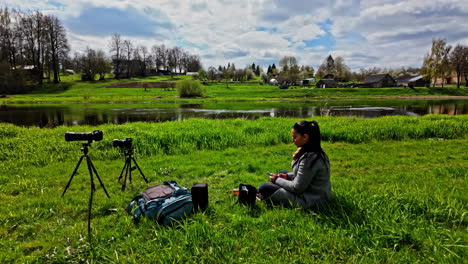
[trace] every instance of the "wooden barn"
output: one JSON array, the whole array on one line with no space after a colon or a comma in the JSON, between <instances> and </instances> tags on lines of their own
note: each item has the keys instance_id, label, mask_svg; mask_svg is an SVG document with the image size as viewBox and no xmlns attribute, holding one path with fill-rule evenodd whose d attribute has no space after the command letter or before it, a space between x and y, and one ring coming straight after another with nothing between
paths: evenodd
<instances>
[{"instance_id":1,"label":"wooden barn","mask_svg":"<svg viewBox=\"0 0 468 264\"><path fill-rule=\"evenodd\" d=\"M363 87L370 88L375 88L392 87L396 87L397 85L396 81L388 74L374 74L367 77L364 82Z\"/></svg>"},{"instance_id":2,"label":"wooden barn","mask_svg":"<svg viewBox=\"0 0 468 264\"><path fill-rule=\"evenodd\" d=\"M316 83L316 87L319 88L334 88L338 87L338 82L333 79L322 79Z\"/></svg>"},{"instance_id":3,"label":"wooden barn","mask_svg":"<svg viewBox=\"0 0 468 264\"><path fill-rule=\"evenodd\" d=\"M422 75L414 76L408 75L404 75L402 76L396 77L395 80L397 82L397 86L410 87L423 87L427 84Z\"/></svg>"}]
</instances>

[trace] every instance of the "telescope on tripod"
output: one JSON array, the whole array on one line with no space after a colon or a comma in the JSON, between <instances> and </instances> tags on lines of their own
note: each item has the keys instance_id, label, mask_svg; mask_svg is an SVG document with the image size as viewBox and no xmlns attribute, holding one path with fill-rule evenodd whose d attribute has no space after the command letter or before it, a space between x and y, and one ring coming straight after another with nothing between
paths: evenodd
<instances>
[{"instance_id":1,"label":"telescope on tripod","mask_svg":"<svg viewBox=\"0 0 468 264\"><path fill-rule=\"evenodd\" d=\"M66 132L65 137L65 141L88 141L83 143L81 150L83 153L78 162L63 192L62 197L64 196L78 170L80 165L83 160L86 160L87 167L90 177L90 195L88 207L88 236L91 232L91 212L94 193L96 190L94 180L94 175L97 178L107 197L110 198L110 197L97 171L88 154L90 145L94 141L99 141L103 139L103 133L99 130L95 130L94 132L88 133L82 133Z\"/></svg>"},{"instance_id":2,"label":"telescope on tripod","mask_svg":"<svg viewBox=\"0 0 468 264\"><path fill-rule=\"evenodd\" d=\"M132 171L136 169L138 169L142 177L146 183L150 182L147 179L133 156L132 138L127 138L124 140L114 139L113 142L113 147L117 147L121 148L124 152L125 158L125 163L123 168L118 179L119 183L123 177L123 181L121 189L123 191L124 191L126 187L127 177L129 180L131 184L132 178ZM135 166L132 167L132 160L135 165ZM125 175L124 177L124 173L125 171Z\"/></svg>"}]
</instances>

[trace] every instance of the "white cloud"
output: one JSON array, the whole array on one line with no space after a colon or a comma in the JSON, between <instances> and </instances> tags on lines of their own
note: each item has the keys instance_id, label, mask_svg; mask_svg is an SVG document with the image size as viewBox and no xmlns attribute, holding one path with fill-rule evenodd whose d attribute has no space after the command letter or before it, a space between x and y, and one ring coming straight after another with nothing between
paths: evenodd
<instances>
[{"instance_id":1,"label":"white cloud","mask_svg":"<svg viewBox=\"0 0 468 264\"><path fill-rule=\"evenodd\" d=\"M124 10L135 9L154 22L152 30L156 31L153 37L122 37L132 39L135 43L145 45L149 48L153 45L163 43L167 46L181 46L188 51L201 55L204 67L222 65L232 62L241 67L252 63L263 64L277 63L282 56L295 56L300 63L318 67L327 55L342 56L350 67L356 70L363 67L378 67L419 66L424 55L428 50L433 38L446 38L450 44L463 43L468 45L468 1L450 0L435 0L431 1L411 0L402 1L396 0L253 0L159 0L155 1L139 0L56 0L52 1L2 0L2 6L20 8L24 10L38 10L45 13L57 15L62 21L78 17L88 8L104 8ZM83 50L86 46L107 51L108 41L113 32L103 37L81 35L68 29L68 35L73 50ZM171 25L170 29L164 29L155 25ZM323 27L324 21L328 21L329 30ZM312 39L316 46L308 46Z\"/></svg>"}]
</instances>

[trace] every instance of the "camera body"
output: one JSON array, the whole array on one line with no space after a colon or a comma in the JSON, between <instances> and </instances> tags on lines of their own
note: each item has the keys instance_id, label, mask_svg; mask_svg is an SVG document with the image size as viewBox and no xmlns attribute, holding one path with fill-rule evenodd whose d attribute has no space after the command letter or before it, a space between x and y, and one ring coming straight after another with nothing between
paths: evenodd
<instances>
[{"instance_id":1,"label":"camera body","mask_svg":"<svg viewBox=\"0 0 468 264\"><path fill-rule=\"evenodd\" d=\"M131 149L132 145L132 138L127 138L124 140L114 139L113 142L113 147L118 147L122 148Z\"/></svg>"},{"instance_id":2,"label":"camera body","mask_svg":"<svg viewBox=\"0 0 468 264\"><path fill-rule=\"evenodd\" d=\"M90 142L95 141L99 141L103 139L103 132L100 130L96 130L92 132L66 132L65 135L65 140L68 141L86 141Z\"/></svg>"}]
</instances>

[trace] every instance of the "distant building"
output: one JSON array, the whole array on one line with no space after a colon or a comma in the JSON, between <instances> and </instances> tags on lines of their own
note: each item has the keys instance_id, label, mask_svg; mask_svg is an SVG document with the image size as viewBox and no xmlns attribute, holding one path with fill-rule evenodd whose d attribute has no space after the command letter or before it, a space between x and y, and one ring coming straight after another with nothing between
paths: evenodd
<instances>
[{"instance_id":1,"label":"distant building","mask_svg":"<svg viewBox=\"0 0 468 264\"><path fill-rule=\"evenodd\" d=\"M331 73L329 73L325 75L322 79L335 79L335 75Z\"/></svg>"},{"instance_id":2,"label":"distant building","mask_svg":"<svg viewBox=\"0 0 468 264\"><path fill-rule=\"evenodd\" d=\"M367 77L364 82L363 87L370 88L375 88L392 87L396 87L397 85L396 81L388 74L374 74Z\"/></svg>"},{"instance_id":3,"label":"distant building","mask_svg":"<svg viewBox=\"0 0 468 264\"><path fill-rule=\"evenodd\" d=\"M310 84L315 83L315 79L313 78L310 78L302 80L302 83L300 84L305 85L312 85Z\"/></svg>"},{"instance_id":4,"label":"distant building","mask_svg":"<svg viewBox=\"0 0 468 264\"><path fill-rule=\"evenodd\" d=\"M316 87L319 88L334 88L338 87L338 82L333 79L322 79L316 83Z\"/></svg>"},{"instance_id":5,"label":"distant building","mask_svg":"<svg viewBox=\"0 0 468 264\"><path fill-rule=\"evenodd\" d=\"M397 82L397 86L410 87L423 87L427 84L422 75L413 76L411 75L404 75L402 76L396 77L395 80Z\"/></svg>"},{"instance_id":6,"label":"distant building","mask_svg":"<svg viewBox=\"0 0 468 264\"><path fill-rule=\"evenodd\" d=\"M436 86L441 86L442 84L442 79L443 81L443 85L450 84L456 84L457 82L457 74L455 71L450 73L444 78L442 78L438 77L435 82ZM467 74L463 72L461 75L460 79L461 85L464 81L464 75ZM433 78L431 82L435 81L434 80Z\"/></svg>"},{"instance_id":7,"label":"distant building","mask_svg":"<svg viewBox=\"0 0 468 264\"><path fill-rule=\"evenodd\" d=\"M198 77L198 72L186 72L186 75L189 76Z\"/></svg>"}]
</instances>

